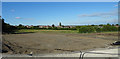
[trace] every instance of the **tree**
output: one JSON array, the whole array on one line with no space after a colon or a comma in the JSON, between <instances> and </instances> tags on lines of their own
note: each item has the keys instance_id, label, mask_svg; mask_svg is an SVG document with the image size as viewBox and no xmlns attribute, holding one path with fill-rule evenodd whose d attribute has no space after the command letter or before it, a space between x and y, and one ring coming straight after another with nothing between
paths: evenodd
<instances>
[{"instance_id":1,"label":"tree","mask_svg":"<svg viewBox=\"0 0 120 59\"><path fill-rule=\"evenodd\" d=\"M55 26L53 23L52 25L53 29Z\"/></svg>"},{"instance_id":2,"label":"tree","mask_svg":"<svg viewBox=\"0 0 120 59\"><path fill-rule=\"evenodd\" d=\"M95 26L93 23L91 26Z\"/></svg>"},{"instance_id":3,"label":"tree","mask_svg":"<svg viewBox=\"0 0 120 59\"><path fill-rule=\"evenodd\" d=\"M24 26L21 24L19 24L19 26Z\"/></svg>"},{"instance_id":4,"label":"tree","mask_svg":"<svg viewBox=\"0 0 120 59\"><path fill-rule=\"evenodd\" d=\"M15 32L17 28L16 27L11 25L4 22L4 19L0 19L1 22L2 20L2 33L14 33Z\"/></svg>"},{"instance_id":5,"label":"tree","mask_svg":"<svg viewBox=\"0 0 120 59\"><path fill-rule=\"evenodd\" d=\"M107 23L107 26L111 26L111 24Z\"/></svg>"},{"instance_id":6,"label":"tree","mask_svg":"<svg viewBox=\"0 0 120 59\"><path fill-rule=\"evenodd\" d=\"M24 29L26 27L21 24L18 24L20 25L16 28L20 29Z\"/></svg>"},{"instance_id":7,"label":"tree","mask_svg":"<svg viewBox=\"0 0 120 59\"><path fill-rule=\"evenodd\" d=\"M117 27L119 24L116 24Z\"/></svg>"},{"instance_id":8,"label":"tree","mask_svg":"<svg viewBox=\"0 0 120 59\"><path fill-rule=\"evenodd\" d=\"M114 26L114 24L111 25Z\"/></svg>"},{"instance_id":9,"label":"tree","mask_svg":"<svg viewBox=\"0 0 120 59\"><path fill-rule=\"evenodd\" d=\"M59 26L62 26L61 22L60 21Z\"/></svg>"},{"instance_id":10,"label":"tree","mask_svg":"<svg viewBox=\"0 0 120 59\"><path fill-rule=\"evenodd\" d=\"M101 26L103 26L103 24L98 25Z\"/></svg>"}]
</instances>

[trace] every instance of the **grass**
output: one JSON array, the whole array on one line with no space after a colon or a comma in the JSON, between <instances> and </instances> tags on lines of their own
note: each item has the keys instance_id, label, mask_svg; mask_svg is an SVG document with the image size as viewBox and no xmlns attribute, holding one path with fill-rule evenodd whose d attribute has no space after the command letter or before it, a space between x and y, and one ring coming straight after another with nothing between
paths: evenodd
<instances>
[{"instance_id":1,"label":"grass","mask_svg":"<svg viewBox=\"0 0 120 59\"><path fill-rule=\"evenodd\" d=\"M39 30L27 29L22 29L15 32L18 32L16 33L27 32L38 32Z\"/></svg>"},{"instance_id":2,"label":"grass","mask_svg":"<svg viewBox=\"0 0 120 59\"><path fill-rule=\"evenodd\" d=\"M15 32L17 33L30 32L36 32L49 33L78 33L78 31L76 30L45 30L33 29L22 29Z\"/></svg>"},{"instance_id":3,"label":"grass","mask_svg":"<svg viewBox=\"0 0 120 59\"><path fill-rule=\"evenodd\" d=\"M118 33L118 31L110 31L106 32L101 32L104 33L114 33L112 34L117 33Z\"/></svg>"},{"instance_id":4,"label":"grass","mask_svg":"<svg viewBox=\"0 0 120 59\"><path fill-rule=\"evenodd\" d=\"M22 29L15 32L18 33L22 33L27 32L25 33L30 32L34 32L47 33L79 33L78 30L45 30L33 29ZM99 32L102 33L114 33L112 34L117 33L119 32L115 31L109 32L111 31L107 32Z\"/></svg>"}]
</instances>

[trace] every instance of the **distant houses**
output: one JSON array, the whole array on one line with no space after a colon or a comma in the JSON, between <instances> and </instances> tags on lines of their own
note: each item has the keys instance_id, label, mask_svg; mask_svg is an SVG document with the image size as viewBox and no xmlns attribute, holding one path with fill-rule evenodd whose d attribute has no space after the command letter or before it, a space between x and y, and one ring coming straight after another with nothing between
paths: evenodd
<instances>
[{"instance_id":1,"label":"distant houses","mask_svg":"<svg viewBox=\"0 0 120 59\"><path fill-rule=\"evenodd\" d=\"M53 23L50 27L50 25L37 25L37 27L42 28L51 28L55 27L60 28L72 28L76 26L71 26L69 25L65 26L61 24L61 23L60 21L59 26L55 26ZM28 26L30 25L26 25L25 27L30 28L34 26L32 25Z\"/></svg>"},{"instance_id":2,"label":"distant houses","mask_svg":"<svg viewBox=\"0 0 120 59\"><path fill-rule=\"evenodd\" d=\"M29 26L29 25L24 26L27 28L29 28L33 27L33 25Z\"/></svg>"},{"instance_id":3,"label":"distant houses","mask_svg":"<svg viewBox=\"0 0 120 59\"><path fill-rule=\"evenodd\" d=\"M24 27L29 28L36 27L41 28L47 28L45 29L51 28L55 28L53 27L60 28L75 28L77 25L72 26L74 25L63 25L62 26L61 21L58 26L55 26L53 23L50 27L50 25L36 25L38 26L29 25L31 26L27 25ZM100 28L103 28L103 25L96 25ZM117 23L116 25L112 25L112 26L119 27L119 25ZM79 24L78 26L80 26ZM91 26L93 26L92 24ZM95 26L95 25L94 24L94 26Z\"/></svg>"},{"instance_id":4,"label":"distant houses","mask_svg":"<svg viewBox=\"0 0 120 59\"><path fill-rule=\"evenodd\" d=\"M57 28L72 28L76 26L74 26L57 26Z\"/></svg>"},{"instance_id":5,"label":"distant houses","mask_svg":"<svg viewBox=\"0 0 120 59\"><path fill-rule=\"evenodd\" d=\"M39 28L52 28L52 26L46 25L48 26L44 25L38 25ZM62 28L72 28L76 26L55 26L53 27ZM30 28L34 26L32 26L27 25L24 27Z\"/></svg>"}]
</instances>

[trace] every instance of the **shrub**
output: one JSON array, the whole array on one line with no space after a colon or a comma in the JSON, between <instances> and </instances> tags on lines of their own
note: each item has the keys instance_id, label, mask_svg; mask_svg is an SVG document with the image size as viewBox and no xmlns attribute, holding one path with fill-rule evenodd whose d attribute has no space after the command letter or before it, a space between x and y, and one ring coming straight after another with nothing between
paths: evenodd
<instances>
[{"instance_id":1,"label":"shrub","mask_svg":"<svg viewBox=\"0 0 120 59\"><path fill-rule=\"evenodd\" d=\"M93 28L96 30L94 31L98 32L102 32L102 28L100 28L97 26Z\"/></svg>"},{"instance_id":2,"label":"shrub","mask_svg":"<svg viewBox=\"0 0 120 59\"><path fill-rule=\"evenodd\" d=\"M90 27L84 26L79 28L79 33L87 33L96 32L95 28L94 27Z\"/></svg>"},{"instance_id":3,"label":"shrub","mask_svg":"<svg viewBox=\"0 0 120 59\"><path fill-rule=\"evenodd\" d=\"M57 30L57 27L54 27L51 29L56 30Z\"/></svg>"},{"instance_id":4,"label":"shrub","mask_svg":"<svg viewBox=\"0 0 120 59\"><path fill-rule=\"evenodd\" d=\"M83 26L79 28L79 33L87 33L96 32L100 32L113 31L118 31L118 27L107 25L102 26L104 27L99 28L99 26Z\"/></svg>"},{"instance_id":5,"label":"shrub","mask_svg":"<svg viewBox=\"0 0 120 59\"><path fill-rule=\"evenodd\" d=\"M114 26L109 26L105 25L107 26L103 26L102 31L118 31L118 28Z\"/></svg>"}]
</instances>

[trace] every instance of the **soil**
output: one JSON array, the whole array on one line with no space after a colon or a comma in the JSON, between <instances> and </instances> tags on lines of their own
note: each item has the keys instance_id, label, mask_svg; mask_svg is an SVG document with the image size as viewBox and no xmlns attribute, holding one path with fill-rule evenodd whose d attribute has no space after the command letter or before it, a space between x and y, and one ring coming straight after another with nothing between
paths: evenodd
<instances>
[{"instance_id":1,"label":"soil","mask_svg":"<svg viewBox=\"0 0 120 59\"><path fill-rule=\"evenodd\" d=\"M118 40L118 34L116 33L91 33L87 34L73 33L69 34L71 33L45 33L35 32L37 33L32 33L16 34L3 34L2 47L2 51L3 53L12 54L28 54L32 52L34 54L40 54L55 53L64 53L78 51L86 50L90 49L99 48L104 48L109 46L110 44L111 43Z\"/></svg>"}]
</instances>

